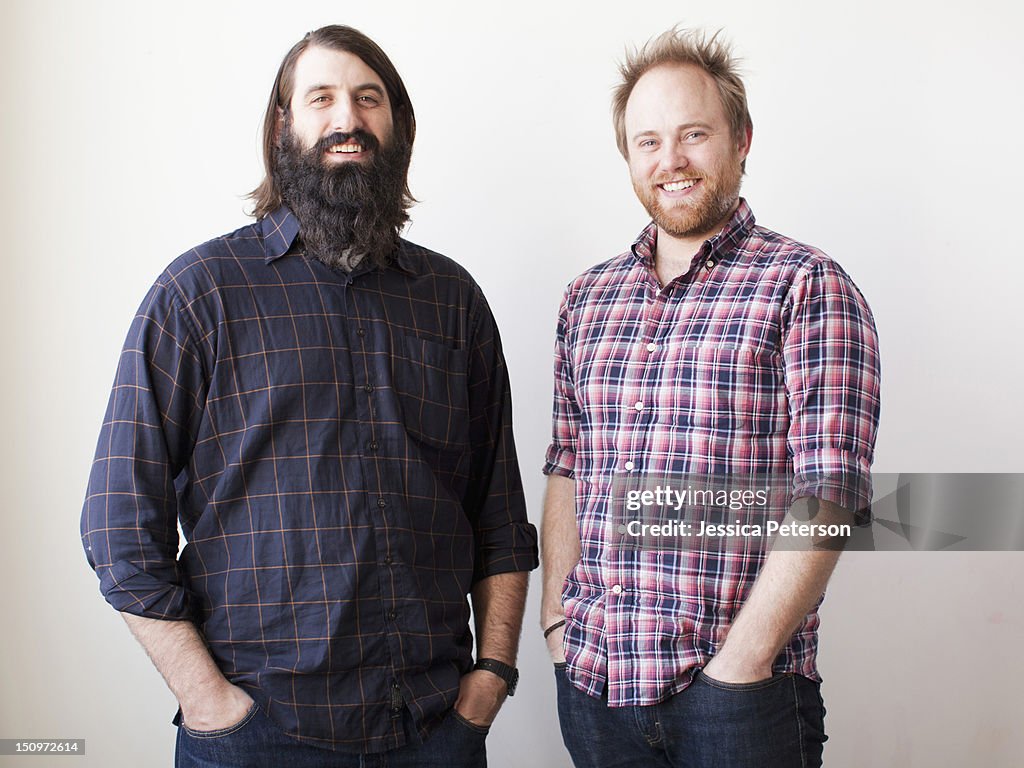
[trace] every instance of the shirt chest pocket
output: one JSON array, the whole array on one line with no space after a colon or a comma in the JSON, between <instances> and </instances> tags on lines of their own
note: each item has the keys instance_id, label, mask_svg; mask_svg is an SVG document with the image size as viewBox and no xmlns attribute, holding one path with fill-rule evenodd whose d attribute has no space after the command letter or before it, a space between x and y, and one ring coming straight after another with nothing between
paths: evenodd
<instances>
[{"instance_id":1,"label":"shirt chest pocket","mask_svg":"<svg viewBox=\"0 0 1024 768\"><path fill-rule=\"evenodd\" d=\"M405 427L412 438L422 443L438 448L463 448L469 443L469 417L467 376L468 364L468 352L412 336L396 336L394 348L393 367L394 381Z\"/></svg>"}]
</instances>

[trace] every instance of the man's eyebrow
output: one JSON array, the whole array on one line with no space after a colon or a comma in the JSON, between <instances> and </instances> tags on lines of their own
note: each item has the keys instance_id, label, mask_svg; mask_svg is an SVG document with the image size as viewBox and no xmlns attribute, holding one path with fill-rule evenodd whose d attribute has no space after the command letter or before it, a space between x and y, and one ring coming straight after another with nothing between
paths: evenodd
<instances>
[{"instance_id":1,"label":"man's eyebrow","mask_svg":"<svg viewBox=\"0 0 1024 768\"><path fill-rule=\"evenodd\" d=\"M379 85L373 82L369 82L360 85L355 88L356 92L369 91L375 92L382 97L386 94L384 89ZM305 97L315 92L335 90L339 86L325 83L311 85L305 92Z\"/></svg>"}]
</instances>

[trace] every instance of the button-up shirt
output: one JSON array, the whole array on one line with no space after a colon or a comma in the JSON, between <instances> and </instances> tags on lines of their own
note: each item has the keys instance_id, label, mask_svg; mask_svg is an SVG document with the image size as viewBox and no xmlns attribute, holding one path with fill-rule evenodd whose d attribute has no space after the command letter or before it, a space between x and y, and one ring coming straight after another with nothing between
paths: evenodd
<instances>
[{"instance_id":1,"label":"button-up shirt","mask_svg":"<svg viewBox=\"0 0 1024 768\"><path fill-rule=\"evenodd\" d=\"M195 621L225 677L245 689L284 731L304 741L343 751L375 752L405 743L402 710L407 707L422 737L454 703L461 676L471 668L468 591L482 577L536 567L536 531L527 521L513 437L508 379L494 319L478 286L465 270L447 258L404 240L388 268L338 272L303 254L295 216L284 207L260 221L198 247L175 260L153 285L136 316L124 345L93 465L82 520L83 543L106 598L115 609L147 618ZM188 542L179 555L178 525Z\"/></svg>"},{"instance_id":2,"label":"button-up shirt","mask_svg":"<svg viewBox=\"0 0 1024 768\"><path fill-rule=\"evenodd\" d=\"M817 497L851 510L864 510L870 500L870 468L879 412L879 367L877 337L869 307L848 275L822 252L756 225L752 213L743 200L723 231L703 244L686 273L662 287L654 270L657 228L649 224L628 252L588 270L569 285L561 307L557 331L553 434L544 472L575 478L576 512L582 552L580 562L568 576L562 595L567 621L565 644L569 677L577 687L596 697L606 691L610 706L653 704L687 687L695 670L711 659L747 596L766 556L763 549L711 553L699 547L654 550L615 546L615 479L625 473L704 476L791 476L794 498ZM816 607L808 614L773 666L819 680L815 663L818 617Z\"/></svg>"}]
</instances>

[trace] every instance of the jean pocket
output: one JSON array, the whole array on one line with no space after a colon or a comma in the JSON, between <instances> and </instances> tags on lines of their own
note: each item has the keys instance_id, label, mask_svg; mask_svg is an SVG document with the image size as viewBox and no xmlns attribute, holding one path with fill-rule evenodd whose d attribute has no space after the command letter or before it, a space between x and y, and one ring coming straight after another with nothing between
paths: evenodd
<instances>
[{"instance_id":1,"label":"jean pocket","mask_svg":"<svg viewBox=\"0 0 1024 768\"><path fill-rule=\"evenodd\" d=\"M198 731L190 728L182 722L181 729L191 737L199 739L213 739L226 737L236 733L248 725L258 712L258 705L254 702L244 716L236 723L227 727L210 731Z\"/></svg>"},{"instance_id":2,"label":"jean pocket","mask_svg":"<svg viewBox=\"0 0 1024 768\"><path fill-rule=\"evenodd\" d=\"M793 673L776 673L767 679L745 683L731 683L718 680L708 675L702 669L697 671L695 681L701 682L710 687L721 690L739 692L752 692L764 690L772 687L791 677Z\"/></svg>"},{"instance_id":3,"label":"jean pocket","mask_svg":"<svg viewBox=\"0 0 1024 768\"><path fill-rule=\"evenodd\" d=\"M461 715L456 710L452 709L452 717L456 723L478 735L482 736L486 736L490 730L490 726L484 726L473 723Z\"/></svg>"}]
</instances>

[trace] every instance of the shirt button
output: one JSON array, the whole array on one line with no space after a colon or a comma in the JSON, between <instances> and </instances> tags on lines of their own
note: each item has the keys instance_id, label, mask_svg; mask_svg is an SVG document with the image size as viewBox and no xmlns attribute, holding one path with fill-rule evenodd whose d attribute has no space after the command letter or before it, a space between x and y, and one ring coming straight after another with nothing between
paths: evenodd
<instances>
[{"instance_id":1,"label":"shirt button","mask_svg":"<svg viewBox=\"0 0 1024 768\"><path fill-rule=\"evenodd\" d=\"M614 594L618 595L622 593L623 589L620 585L616 584L611 588L611 592Z\"/></svg>"},{"instance_id":2,"label":"shirt button","mask_svg":"<svg viewBox=\"0 0 1024 768\"><path fill-rule=\"evenodd\" d=\"M392 610L388 612L387 616L388 620L394 621L396 618L396 611Z\"/></svg>"},{"instance_id":3,"label":"shirt button","mask_svg":"<svg viewBox=\"0 0 1024 768\"><path fill-rule=\"evenodd\" d=\"M384 564L389 566L393 564L393 559L391 555L386 555L383 560Z\"/></svg>"},{"instance_id":4,"label":"shirt button","mask_svg":"<svg viewBox=\"0 0 1024 768\"><path fill-rule=\"evenodd\" d=\"M647 351L652 353L656 351L657 347L657 345L653 343L649 343L646 347Z\"/></svg>"},{"instance_id":5,"label":"shirt button","mask_svg":"<svg viewBox=\"0 0 1024 768\"><path fill-rule=\"evenodd\" d=\"M636 402L634 406L635 410L640 411L644 410L644 403L642 402Z\"/></svg>"},{"instance_id":6,"label":"shirt button","mask_svg":"<svg viewBox=\"0 0 1024 768\"><path fill-rule=\"evenodd\" d=\"M373 393L374 387L370 384L366 384L363 388L365 392L369 393Z\"/></svg>"},{"instance_id":7,"label":"shirt button","mask_svg":"<svg viewBox=\"0 0 1024 768\"><path fill-rule=\"evenodd\" d=\"M359 337L364 337L366 333L365 329L363 328L358 328L356 332Z\"/></svg>"},{"instance_id":8,"label":"shirt button","mask_svg":"<svg viewBox=\"0 0 1024 768\"><path fill-rule=\"evenodd\" d=\"M634 462L630 460L625 462L624 467L626 470L631 471L635 468L635 466Z\"/></svg>"},{"instance_id":9,"label":"shirt button","mask_svg":"<svg viewBox=\"0 0 1024 768\"><path fill-rule=\"evenodd\" d=\"M387 506L387 502L386 499L382 498L378 498L377 503L378 508L383 508Z\"/></svg>"},{"instance_id":10,"label":"shirt button","mask_svg":"<svg viewBox=\"0 0 1024 768\"><path fill-rule=\"evenodd\" d=\"M376 452L379 448L379 443L376 441L370 441L367 446L368 450L372 452Z\"/></svg>"},{"instance_id":11,"label":"shirt button","mask_svg":"<svg viewBox=\"0 0 1024 768\"><path fill-rule=\"evenodd\" d=\"M710 270L711 269L715 266L715 262L713 259L709 259L706 263L706 268Z\"/></svg>"}]
</instances>

